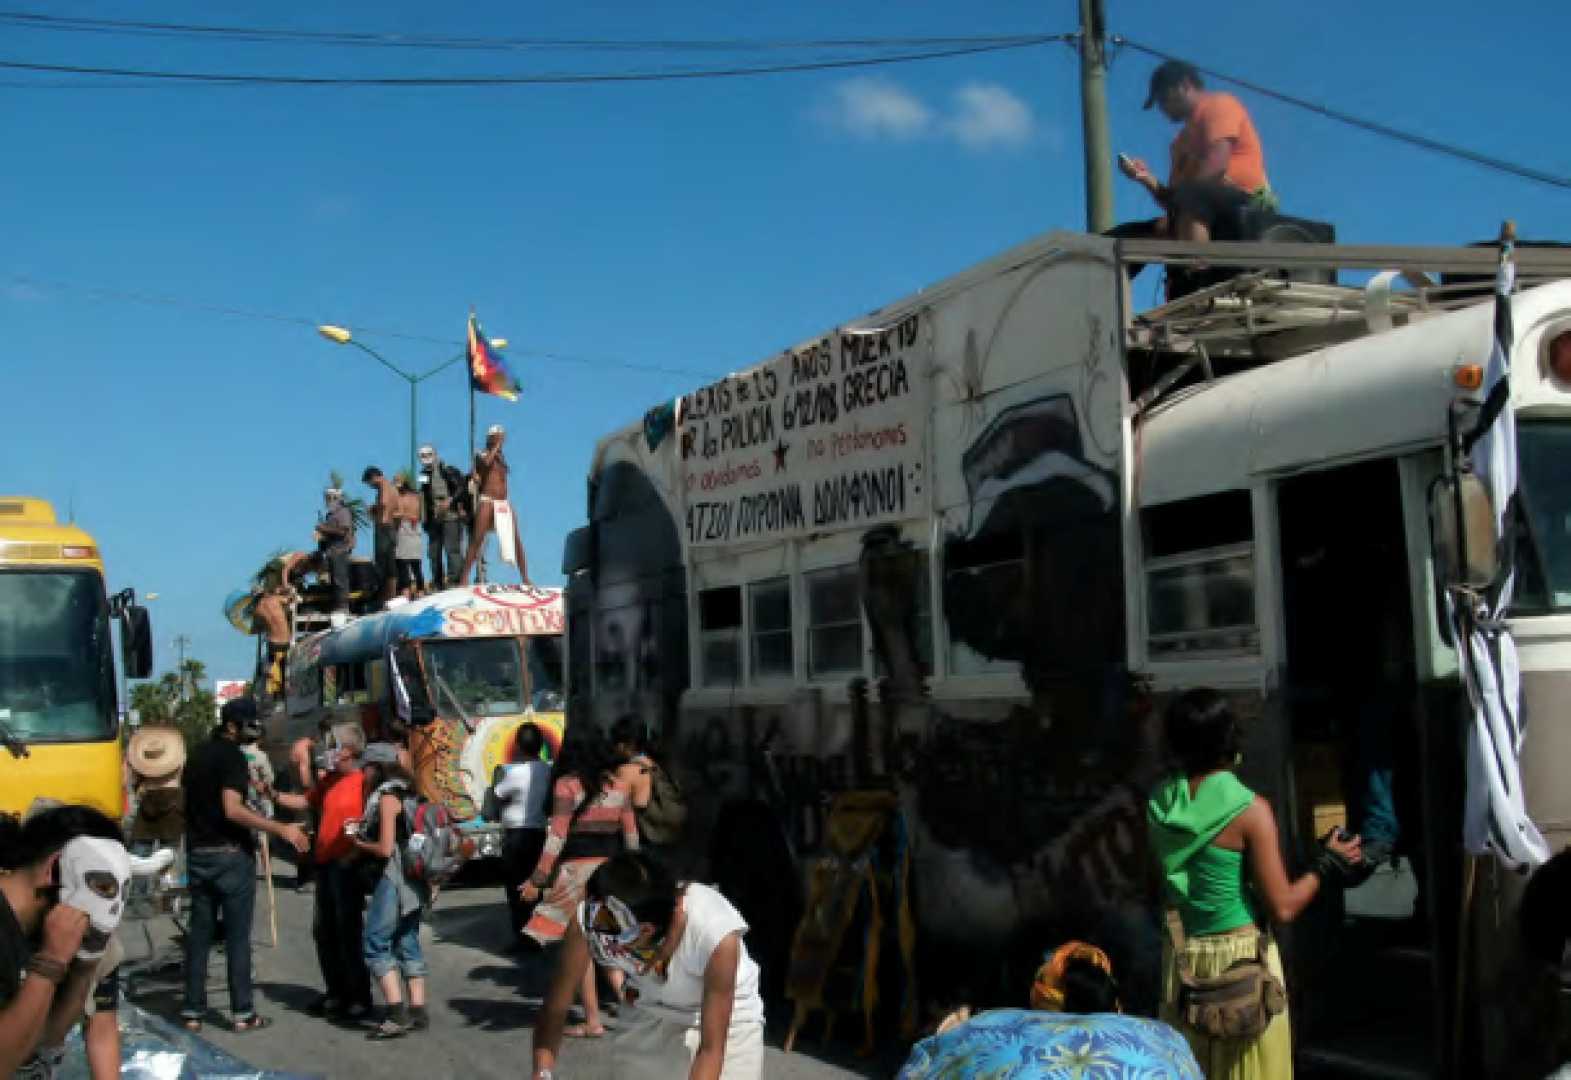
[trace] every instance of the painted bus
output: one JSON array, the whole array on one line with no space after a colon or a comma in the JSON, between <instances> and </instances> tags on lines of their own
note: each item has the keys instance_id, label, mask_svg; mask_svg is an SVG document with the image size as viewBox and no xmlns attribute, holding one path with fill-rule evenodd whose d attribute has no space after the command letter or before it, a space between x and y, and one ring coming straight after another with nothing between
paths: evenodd
<instances>
[{"instance_id":1,"label":"painted bus","mask_svg":"<svg viewBox=\"0 0 1571 1080\"><path fill-rule=\"evenodd\" d=\"M1294 864L1329 826L1360 827L1371 755L1379 756L1403 838L1374 892L1325 903L1283 933L1301 1064L1381 1075L1530 1075L1511 1061L1545 1013L1522 1008L1484 1017L1466 1001L1520 999L1512 908L1525 877L1488 865L1464 889L1460 821L1469 712L1442 609L1432 518L1457 410L1477 405L1477 369L1491 354L1490 249L1166 244L1054 232L650 411L597 443L588 477L588 522L566 542L569 723L640 717L658 737L692 804L690 853L712 880L792 880L823 850L828 799L852 788L894 790L908 819L923 998L984 1004L1017 1000L1044 948L1076 936L1109 948L1131 1010L1153 1012L1159 997L1162 927L1143 821L1146 793L1164 769L1160 716L1174 693L1205 685L1228 693L1247 726L1242 776L1273 803ZM1519 423L1522 502L1533 526L1514 618L1532 721L1523 755L1530 813L1557 849L1571 835L1571 788L1557 781L1571 750L1566 688L1571 662L1571 473L1571 354L1571 283L1566 252L1523 252L1511 401ZM1237 275L1155 309L1135 311L1130 277L1146 265L1236 266ZM785 963L787 935L756 943L767 965ZM726 866L747 850L776 852L777 866Z\"/></svg>"},{"instance_id":2,"label":"painted bus","mask_svg":"<svg viewBox=\"0 0 1571 1080\"><path fill-rule=\"evenodd\" d=\"M319 739L343 723L358 726L369 740L391 740L407 748L419 793L447 807L475 843L477 858L500 855L501 826L482 817L485 795L497 766L508 760L515 731L525 722L537 723L550 746L559 748L564 727L562 692L564 624L561 589L484 584L447 590L296 639L289 651L284 704L264 718L263 746L282 776L287 774L288 750L301 736Z\"/></svg>"}]
</instances>

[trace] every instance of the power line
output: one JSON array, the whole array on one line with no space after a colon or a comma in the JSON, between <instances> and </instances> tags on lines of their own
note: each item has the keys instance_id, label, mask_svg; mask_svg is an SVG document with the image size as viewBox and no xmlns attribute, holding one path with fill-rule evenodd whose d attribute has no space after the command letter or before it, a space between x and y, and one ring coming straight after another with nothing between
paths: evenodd
<instances>
[{"instance_id":1,"label":"power line","mask_svg":"<svg viewBox=\"0 0 1571 1080\"><path fill-rule=\"evenodd\" d=\"M958 57L1025 48L1068 40L1072 35L1042 35L1033 38L887 55L851 57L746 66L595 72L540 73L509 75L449 76L323 76L182 71L42 63L0 58L0 69L45 73L164 81L183 84L289 87L480 87L652 82L744 77L872 67Z\"/></svg>"},{"instance_id":2,"label":"power line","mask_svg":"<svg viewBox=\"0 0 1571 1080\"><path fill-rule=\"evenodd\" d=\"M854 38L614 39L533 37L469 37L357 31L317 31L278 27L253 27L62 16L23 11L0 11L0 23L35 30L113 35L213 39L272 44L278 43L354 47L479 51L554 50L724 52L799 50L822 48L923 48L1030 42L1039 35L1008 34L910 37L879 36Z\"/></svg>"},{"instance_id":3,"label":"power line","mask_svg":"<svg viewBox=\"0 0 1571 1080\"><path fill-rule=\"evenodd\" d=\"M1571 189L1571 179L1453 144L1402 130L1380 122L1362 118L1322 104L1274 90L1241 78L1192 64L1197 70L1210 77L1224 81L1269 98L1362 130L1440 154L1466 161L1500 172L1562 189ZM1183 60L1179 57L1115 34L1109 39L1114 43L1162 60Z\"/></svg>"},{"instance_id":4,"label":"power line","mask_svg":"<svg viewBox=\"0 0 1571 1080\"><path fill-rule=\"evenodd\" d=\"M315 330L323 320L250 308L210 303L172 295L73 284L12 273L8 278L11 283L37 289L73 293L98 299L177 308L231 317L265 321ZM611 367L628 370L713 380L717 373L588 354L561 352L550 348L513 342L508 345L507 355L592 366ZM350 323L346 328L356 334L459 349L466 347L464 340L417 334Z\"/></svg>"}]
</instances>

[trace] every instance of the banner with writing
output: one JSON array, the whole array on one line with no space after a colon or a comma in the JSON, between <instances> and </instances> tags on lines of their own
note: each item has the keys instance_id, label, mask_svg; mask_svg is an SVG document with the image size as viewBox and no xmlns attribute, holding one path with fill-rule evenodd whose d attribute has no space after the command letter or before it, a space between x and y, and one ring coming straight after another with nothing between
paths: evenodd
<instances>
[{"instance_id":1,"label":"banner with writing","mask_svg":"<svg viewBox=\"0 0 1571 1080\"><path fill-rule=\"evenodd\" d=\"M914 313L893 326L871 331L842 331L682 398L677 415L687 544L694 546L749 544L824 531L858 529L924 515L928 507L926 441L929 400L930 334L923 315Z\"/></svg>"}]
</instances>

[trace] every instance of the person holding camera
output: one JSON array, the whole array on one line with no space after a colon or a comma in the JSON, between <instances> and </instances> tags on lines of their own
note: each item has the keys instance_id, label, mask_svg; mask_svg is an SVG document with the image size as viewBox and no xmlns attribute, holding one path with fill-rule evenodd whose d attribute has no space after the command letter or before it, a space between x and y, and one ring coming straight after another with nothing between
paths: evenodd
<instances>
[{"instance_id":1,"label":"person holding camera","mask_svg":"<svg viewBox=\"0 0 1571 1080\"><path fill-rule=\"evenodd\" d=\"M1148 835L1161 866L1166 900L1182 927L1182 934L1169 918L1170 943L1165 947L1161 1019L1184 1033L1208 1080L1274 1080L1292 1076L1292 1047L1280 955L1268 927L1293 922L1326 886L1344 887L1357 878L1361 856L1359 837L1330 834L1322 841L1309 872L1290 880L1283 862L1277 823L1270 803L1243 784L1232 770L1242 761L1240 723L1224 697L1213 689L1194 689L1177 697L1165 717L1165 737L1178 769L1157 785L1147 804ZM1206 981L1251 964L1263 988L1254 1016L1236 1015L1234 1029L1225 1034L1207 1029L1189 1006L1192 996L1208 989Z\"/></svg>"}]
</instances>

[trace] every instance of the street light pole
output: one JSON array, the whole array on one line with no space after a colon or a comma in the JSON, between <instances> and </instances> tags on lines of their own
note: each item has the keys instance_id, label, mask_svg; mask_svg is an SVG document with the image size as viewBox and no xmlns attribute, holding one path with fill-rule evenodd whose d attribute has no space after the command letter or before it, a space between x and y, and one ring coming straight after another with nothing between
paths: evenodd
<instances>
[{"instance_id":1,"label":"street light pole","mask_svg":"<svg viewBox=\"0 0 1571 1080\"><path fill-rule=\"evenodd\" d=\"M410 391L409 460L409 474L411 482L415 482L417 475L417 390L420 383L466 359L468 352L462 351L452 358L421 374L406 371L386 359L373 349L354 338L351 330L337 325L327 324L318 327L318 333L325 339L336 344L353 346L368 354L379 363L408 383ZM492 346L499 348L506 346L506 339L493 339Z\"/></svg>"},{"instance_id":2,"label":"street light pole","mask_svg":"<svg viewBox=\"0 0 1571 1080\"><path fill-rule=\"evenodd\" d=\"M172 642L177 649L178 657L177 673L180 699L182 703L187 700L186 689L185 651L190 644L190 639L186 634L176 635Z\"/></svg>"}]
</instances>

